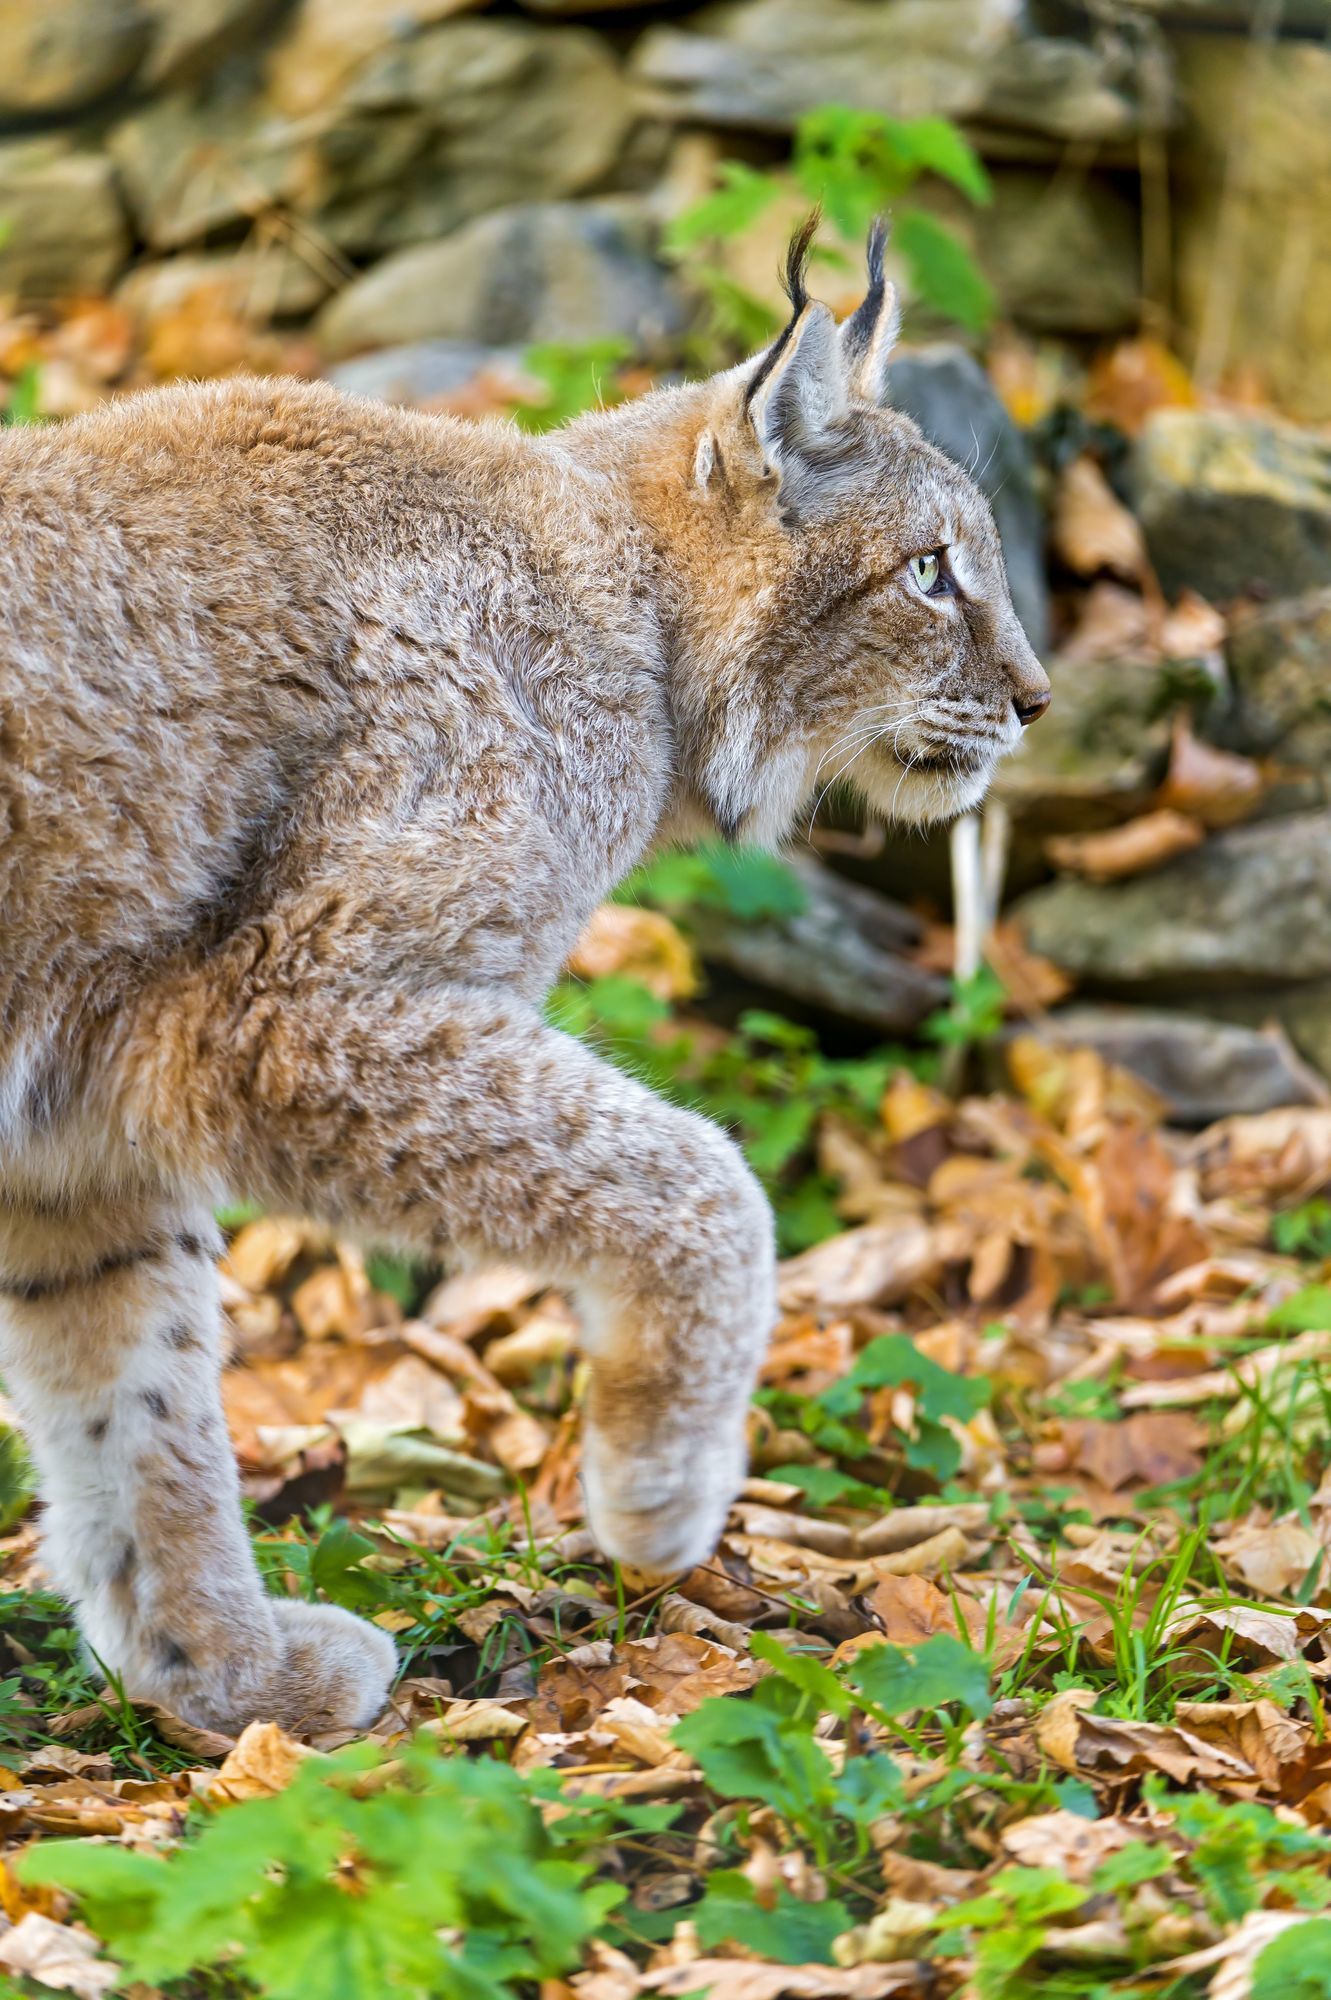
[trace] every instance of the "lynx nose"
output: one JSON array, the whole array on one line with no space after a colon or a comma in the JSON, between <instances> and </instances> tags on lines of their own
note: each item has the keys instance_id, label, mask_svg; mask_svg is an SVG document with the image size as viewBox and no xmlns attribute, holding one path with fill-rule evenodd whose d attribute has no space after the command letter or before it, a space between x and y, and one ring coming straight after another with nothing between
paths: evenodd
<instances>
[{"instance_id":1,"label":"lynx nose","mask_svg":"<svg viewBox=\"0 0 1331 2000\"><path fill-rule=\"evenodd\" d=\"M1026 699L1014 698L1013 707L1018 720L1023 728L1030 726L1042 716L1050 705L1050 693L1046 690L1035 696Z\"/></svg>"}]
</instances>

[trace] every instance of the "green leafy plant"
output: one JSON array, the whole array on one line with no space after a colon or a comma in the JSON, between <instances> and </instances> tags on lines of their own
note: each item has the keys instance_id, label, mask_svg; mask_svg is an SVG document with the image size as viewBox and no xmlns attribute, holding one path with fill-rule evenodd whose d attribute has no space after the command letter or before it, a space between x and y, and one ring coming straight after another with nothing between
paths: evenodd
<instances>
[{"instance_id":1,"label":"green leafy plant","mask_svg":"<svg viewBox=\"0 0 1331 2000\"><path fill-rule=\"evenodd\" d=\"M687 923L691 910L716 910L745 923L796 916L806 907L807 896L797 874L777 857L761 849L710 842L693 848L669 850L628 875L613 899L622 903L645 903Z\"/></svg>"},{"instance_id":2,"label":"green leafy plant","mask_svg":"<svg viewBox=\"0 0 1331 2000\"><path fill-rule=\"evenodd\" d=\"M44 421L41 408L41 369L37 361L28 361L21 367L10 388L8 400L0 417L0 423L11 426L37 424Z\"/></svg>"},{"instance_id":3,"label":"green leafy plant","mask_svg":"<svg viewBox=\"0 0 1331 2000\"><path fill-rule=\"evenodd\" d=\"M80 1899L81 1910L130 1978L158 1984L217 1967L250 1982L270 2000L358 2000L362 1994L387 1991L433 2000L507 2000L513 1982L552 1977L568 1969L621 1894L617 1886L594 1882L590 1863L560 1851L516 1774L500 1763L445 1757L420 1744L402 1757L406 1784L373 1790L361 1783L381 1760L365 1747L306 1762L286 1792L203 1815L197 1836L168 1859L85 1843L54 1843L29 1853L20 1866L25 1882L56 1884Z\"/></svg>"},{"instance_id":4,"label":"green leafy plant","mask_svg":"<svg viewBox=\"0 0 1331 2000\"><path fill-rule=\"evenodd\" d=\"M1291 1926L1266 1945L1258 1955L1253 1968L1251 2000L1331 2000L1331 1920L1318 1918Z\"/></svg>"},{"instance_id":5,"label":"green leafy plant","mask_svg":"<svg viewBox=\"0 0 1331 2000\"><path fill-rule=\"evenodd\" d=\"M21 1517L29 1505L35 1490L35 1479L30 1460L22 1439L17 1431L8 1427L0 1419L0 1533Z\"/></svg>"},{"instance_id":6,"label":"green leafy plant","mask_svg":"<svg viewBox=\"0 0 1331 2000\"><path fill-rule=\"evenodd\" d=\"M1274 1246L1284 1254L1319 1260L1331 1259L1331 1203L1323 1197L1317 1197L1290 1210L1275 1214L1271 1221L1271 1235Z\"/></svg>"},{"instance_id":7,"label":"green leafy plant","mask_svg":"<svg viewBox=\"0 0 1331 2000\"><path fill-rule=\"evenodd\" d=\"M519 427L532 433L553 429L590 409L612 405L623 400L616 373L632 355L632 342L613 336L582 343L545 343L532 346L524 354L524 370L538 382L544 392L539 402L519 401L512 405L512 414Z\"/></svg>"},{"instance_id":8,"label":"green leafy plant","mask_svg":"<svg viewBox=\"0 0 1331 2000\"><path fill-rule=\"evenodd\" d=\"M858 262L867 228L878 213L891 212L895 250L905 264L911 296L938 314L976 333L985 330L994 310L991 290L958 236L924 208L902 200L926 175L942 179L978 205L991 199L990 182L980 161L953 123L937 117L907 119L830 104L808 112L797 125L789 177L810 204L819 204L844 247L820 252L827 260L849 266L848 247ZM748 233L776 200L786 184L780 175L731 160L719 166L717 188L675 218L666 233L666 249L678 259L689 258L689 275L709 300L714 334L724 343L747 349L769 338L776 323L767 308L735 282L715 256L715 245Z\"/></svg>"}]
</instances>

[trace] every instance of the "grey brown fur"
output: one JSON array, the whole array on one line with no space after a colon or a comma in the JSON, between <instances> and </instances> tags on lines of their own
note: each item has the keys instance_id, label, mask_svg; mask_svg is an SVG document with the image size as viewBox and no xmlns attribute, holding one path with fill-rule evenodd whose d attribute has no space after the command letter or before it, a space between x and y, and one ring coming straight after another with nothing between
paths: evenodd
<instances>
[{"instance_id":1,"label":"grey brown fur","mask_svg":"<svg viewBox=\"0 0 1331 2000\"><path fill-rule=\"evenodd\" d=\"M879 810L918 821L970 806L1048 689L1012 612L992 520L975 486L879 400L896 314L886 287L841 336L825 307L803 298L800 264L791 326L755 386L753 365L579 421L547 438L385 409L298 382L238 382L161 391L0 443L0 1365L20 1406L44 1484L47 1558L98 1654L129 1687L210 1726L272 1716L294 1729L363 1724L381 1704L394 1662L388 1636L340 1611L265 1597L243 1532L217 1389L219 1322L210 1209L234 1191L451 1258L521 1260L572 1290L591 1367L582 1459L590 1522L607 1552L664 1571L706 1556L743 1472L745 1403L773 1315L773 1232L764 1198L731 1141L542 1024L541 1001L593 906L654 844L711 832L774 843L837 773ZM942 547L956 590L925 596L908 559Z\"/></svg>"}]
</instances>

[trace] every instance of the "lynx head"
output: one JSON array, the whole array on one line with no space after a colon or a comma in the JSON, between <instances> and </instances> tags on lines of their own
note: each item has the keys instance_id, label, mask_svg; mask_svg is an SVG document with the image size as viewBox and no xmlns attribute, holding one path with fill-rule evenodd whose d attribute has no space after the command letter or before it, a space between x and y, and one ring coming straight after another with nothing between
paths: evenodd
<instances>
[{"instance_id":1,"label":"lynx head","mask_svg":"<svg viewBox=\"0 0 1331 2000\"><path fill-rule=\"evenodd\" d=\"M844 325L806 292L805 269L816 216L790 246L786 284L793 310L784 331L764 353L697 390L671 467L670 556L686 583L680 711L683 753L699 803L723 830L761 839L776 837L829 782L844 780L882 814L918 823L965 810L981 799L998 760L1048 705L1049 684L1014 612L994 520L982 492L957 464L926 442L914 422L884 406L886 366L897 336L899 309L883 270L885 231L876 225L868 243L868 296Z\"/></svg>"}]
</instances>

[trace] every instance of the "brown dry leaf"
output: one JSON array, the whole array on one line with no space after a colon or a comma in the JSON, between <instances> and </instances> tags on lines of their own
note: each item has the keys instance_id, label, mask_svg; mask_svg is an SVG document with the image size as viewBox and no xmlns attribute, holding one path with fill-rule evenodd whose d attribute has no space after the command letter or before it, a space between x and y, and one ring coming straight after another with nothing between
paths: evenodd
<instances>
[{"instance_id":1,"label":"brown dry leaf","mask_svg":"<svg viewBox=\"0 0 1331 2000\"><path fill-rule=\"evenodd\" d=\"M356 1406L358 1414L370 1421L390 1425L403 1424L429 1433L446 1443L461 1443L465 1436L464 1401L447 1378L414 1353L393 1364L387 1372L368 1383Z\"/></svg>"},{"instance_id":2,"label":"brown dry leaf","mask_svg":"<svg viewBox=\"0 0 1331 2000\"><path fill-rule=\"evenodd\" d=\"M421 1319L431 1328L451 1331L465 1339L494 1319L515 1312L544 1289L541 1279L516 1266L490 1265L446 1279L432 1292L421 1310Z\"/></svg>"},{"instance_id":3,"label":"brown dry leaf","mask_svg":"<svg viewBox=\"0 0 1331 2000\"><path fill-rule=\"evenodd\" d=\"M198 1788L214 1801L234 1803L242 1800L275 1796L288 1787L304 1759L317 1754L285 1733L276 1723L254 1722L245 1729L217 1773L204 1776Z\"/></svg>"},{"instance_id":4,"label":"brown dry leaf","mask_svg":"<svg viewBox=\"0 0 1331 2000\"><path fill-rule=\"evenodd\" d=\"M1006 1050L1007 1068L1014 1084L1038 1115L1080 1146L1103 1134L1109 1120L1129 1121L1140 1127L1154 1127L1162 1121L1165 1103L1151 1087L1126 1069L1107 1062L1099 1051L1045 1038L1038 1029L1013 1037Z\"/></svg>"},{"instance_id":5,"label":"brown dry leaf","mask_svg":"<svg viewBox=\"0 0 1331 2000\"><path fill-rule=\"evenodd\" d=\"M1264 1524L1257 1522L1242 1524L1212 1546L1231 1572L1237 1575L1257 1596L1270 1599L1295 1596L1312 1566L1325 1553L1321 1540L1294 1518Z\"/></svg>"},{"instance_id":6,"label":"brown dry leaf","mask_svg":"<svg viewBox=\"0 0 1331 2000\"><path fill-rule=\"evenodd\" d=\"M59 1745L47 1745L38 1748L26 1757L21 1767L23 1779L46 1776L80 1778L102 1782L110 1782L115 1767L107 1753L85 1753Z\"/></svg>"},{"instance_id":7,"label":"brown dry leaf","mask_svg":"<svg viewBox=\"0 0 1331 2000\"><path fill-rule=\"evenodd\" d=\"M1248 818L1260 803L1266 787L1261 767L1252 759L1216 748L1199 740L1193 733L1186 716L1180 713L1174 720L1168 773L1157 794L1157 805L1195 818L1209 828L1219 828Z\"/></svg>"},{"instance_id":8,"label":"brown dry leaf","mask_svg":"<svg viewBox=\"0 0 1331 2000\"><path fill-rule=\"evenodd\" d=\"M1210 1245L1200 1225L1185 1208L1175 1207L1177 1184L1175 1160L1161 1136L1125 1121L1113 1120L1081 1171L1065 1154L1061 1163L1099 1247L1114 1303L1130 1307L1149 1297L1164 1278L1203 1259Z\"/></svg>"},{"instance_id":9,"label":"brown dry leaf","mask_svg":"<svg viewBox=\"0 0 1331 2000\"><path fill-rule=\"evenodd\" d=\"M1331 1627L1331 1612L1304 1607L1283 1612L1241 1602L1211 1605L1181 1602L1165 1628L1165 1635L1172 1644L1199 1638L1209 1651L1218 1651L1223 1635L1230 1635L1230 1651L1237 1658L1265 1664L1296 1659Z\"/></svg>"},{"instance_id":10,"label":"brown dry leaf","mask_svg":"<svg viewBox=\"0 0 1331 2000\"><path fill-rule=\"evenodd\" d=\"M293 1358L275 1361L258 1361L225 1370L222 1379L223 1400L229 1429L238 1455L249 1464L262 1465L267 1455L258 1432L265 1427L320 1424L329 1408L355 1409L368 1383L391 1367L400 1351L331 1343L308 1343Z\"/></svg>"},{"instance_id":11,"label":"brown dry leaf","mask_svg":"<svg viewBox=\"0 0 1331 2000\"><path fill-rule=\"evenodd\" d=\"M56 1990L74 1993L81 2000L97 2000L121 1979L118 1965L98 1958L99 1944L90 1934L30 1911L10 1930L0 1937L0 1967Z\"/></svg>"},{"instance_id":12,"label":"brown dry leaf","mask_svg":"<svg viewBox=\"0 0 1331 2000\"><path fill-rule=\"evenodd\" d=\"M916 1961L881 1964L867 1964L844 1968L817 1965L787 1966L764 1964L742 1959L698 1958L681 1965L670 1965L642 1976L639 1991L667 1996L665 2000L684 2000L684 1996L705 1991L711 2000L890 2000L890 1996L918 1994L921 1990L919 1965Z\"/></svg>"},{"instance_id":13,"label":"brown dry leaf","mask_svg":"<svg viewBox=\"0 0 1331 2000\"><path fill-rule=\"evenodd\" d=\"M576 1317L566 1303L555 1295L550 1295L528 1315L514 1331L495 1337L483 1350L484 1363L499 1380L510 1388L527 1382L543 1367L560 1364L573 1354L578 1344L579 1329Z\"/></svg>"},{"instance_id":14,"label":"brown dry leaf","mask_svg":"<svg viewBox=\"0 0 1331 2000\"><path fill-rule=\"evenodd\" d=\"M1136 434L1150 415L1158 409L1195 407L1198 393L1185 366L1163 343L1151 335L1140 335L1121 341L1097 359L1090 368L1083 408L1090 419L1112 425L1131 436Z\"/></svg>"},{"instance_id":15,"label":"brown dry leaf","mask_svg":"<svg viewBox=\"0 0 1331 2000\"><path fill-rule=\"evenodd\" d=\"M1239 1195L1259 1196L1273 1202L1305 1198L1331 1179L1331 1109L1319 1107L1287 1107L1263 1113L1231 1116L1205 1129L1192 1143L1187 1158L1198 1172L1202 1195L1208 1200Z\"/></svg>"},{"instance_id":16,"label":"brown dry leaf","mask_svg":"<svg viewBox=\"0 0 1331 2000\"><path fill-rule=\"evenodd\" d=\"M1142 1829L1129 1820L1107 1817L1093 1821L1067 1810L1056 1810L1022 1820L1004 1828L999 1836L1003 1851L1022 1867L1055 1868L1077 1883L1087 1883L1096 1869L1110 1855L1142 1837Z\"/></svg>"},{"instance_id":17,"label":"brown dry leaf","mask_svg":"<svg viewBox=\"0 0 1331 2000\"><path fill-rule=\"evenodd\" d=\"M592 980L612 975L633 979L662 1001L688 1000L698 989L698 977L691 947L677 927L663 914L629 905L603 904L594 911L568 960L568 972L579 978Z\"/></svg>"},{"instance_id":18,"label":"brown dry leaf","mask_svg":"<svg viewBox=\"0 0 1331 2000\"><path fill-rule=\"evenodd\" d=\"M1285 1713L1267 1698L1253 1701L1202 1703L1180 1701L1176 1707L1176 1721L1193 1736L1250 1763L1266 1791L1280 1793L1287 1768L1301 1764L1313 1738L1310 1726Z\"/></svg>"},{"instance_id":19,"label":"brown dry leaf","mask_svg":"<svg viewBox=\"0 0 1331 2000\"><path fill-rule=\"evenodd\" d=\"M1196 1780L1221 1788L1256 1784L1257 1774L1244 1757L1179 1727L1121 1720L1089 1712L1097 1696L1089 1689L1070 1689L1057 1694L1034 1722L1036 1746L1066 1771L1113 1772L1132 1777L1157 1769L1179 1785Z\"/></svg>"},{"instance_id":20,"label":"brown dry leaf","mask_svg":"<svg viewBox=\"0 0 1331 2000\"><path fill-rule=\"evenodd\" d=\"M373 1291L367 1276L362 1252L351 1244L337 1243L335 1264L323 1266L309 1277L292 1295L291 1306L301 1330L309 1339L339 1338L354 1341L375 1330L397 1324L403 1315L395 1302Z\"/></svg>"},{"instance_id":21,"label":"brown dry leaf","mask_svg":"<svg viewBox=\"0 0 1331 2000\"><path fill-rule=\"evenodd\" d=\"M897 1645L910 1646L941 1632L956 1636L958 1606L974 1634L983 1631L985 1620L981 1608L965 1598L956 1599L919 1573L886 1576L879 1574L865 1600L867 1609L881 1626L881 1632L864 1635L866 1641L880 1638Z\"/></svg>"},{"instance_id":22,"label":"brown dry leaf","mask_svg":"<svg viewBox=\"0 0 1331 2000\"><path fill-rule=\"evenodd\" d=\"M1104 578L1094 583L1081 601L1076 623L1060 649L1061 657L1075 664L1093 664L1108 660L1151 659L1156 651L1148 605L1138 592Z\"/></svg>"},{"instance_id":23,"label":"brown dry leaf","mask_svg":"<svg viewBox=\"0 0 1331 2000\"><path fill-rule=\"evenodd\" d=\"M808 1308L831 1310L891 1303L906 1297L917 1285L937 1283L942 1274L949 1248L938 1232L920 1220L908 1219L898 1223L869 1224L834 1237L783 1263L780 1270L779 1299L783 1310L793 1312Z\"/></svg>"},{"instance_id":24,"label":"brown dry leaf","mask_svg":"<svg viewBox=\"0 0 1331 2000\"><path fill-rule=\"evenodd\" d=\"M999 920L991 930L985 944L985 957L1006 991L1005 1012L1009 1018L1037 1014L1056 1005L1071 993L1074 983L1070 976L1051 960L1031 950L1019 925L1009 920Z\"/></svg>"},{"instance_id":25,"label":"brown dry leaf","mask_svg":"<svg viewBox=\"0 0 1331 2000\"><path fill-rule=\"evenodd\" d=\"M1166 613L1160 622L1157 636L1160 649L1166 659L1212 658L1219 655L1227 636L1227 625L1224 617L1215 607L1193 590L1184 588L1173 608Z\"/></svg>"},{"instance_id":26,"label":"brown dry leaf","mask_svg":"<svg viewBox=\"0 0 1331 2000\"><path fill-rule=\"evenodd\" d=\"M835 1939L833 1949L837 1964L846 1967L882 1962L899 1964L912 1955L936 1927L943 1906L935 1902L894 1896L863 1925L857 1926Z\"/></svg>"},{"instance_id":27,"label":"brown dry leaf","mask_svg":"<svg viewBox=\"0 0 1331 2000\"><path fill-rule=\"evenodd\" d=\"M1177 811L1162 808L1135 818L1105 832L1048 837L1044 850L1054 866L1096 882L1109 882L1144 873L1203 843L1206 830L1199 820Z\"/></svg>"},{"instance_id":28,"label":"brown dry leaf","mask_svg":"<svg viewBox=\"0 0 1331 2000\"><path fill-rule=\"evenodd\" d=\"M1209 2000L1249 2000L1256 1961L1266 1946L1288 1929L1317 1919L1313 1913L1268 1909L1251 1911L1235 1929L1214 1945L1153 1968L1161 1976L1183 1975L1216 1968L1208 1989Z\"/></svg>"},{"instance_id":29,"label":"brown dry leaf","mask_svg":"<svg viewBox=\"0 0 1331 2000\"><path fill-rule=\"evenodd\" d=\"M264 1217L244 1225L232 1239L223 1262L223 1268L250 1292L263 1292L280 1283L301 1255L321 1255L332 1246L328 1230L297 1219L281 1217Z\"/></svg>"},{"instance_id":30,"label":"brown dry leaf","mask_svg":"<svg viewBox=\"0 0 1331 2000\"><path fill-rule=\"evenodd\" d=\"M441 1716L422 1725L426 1731L459 1743L502 1741L520 1736L527 1726L527 1715L516 1712L516 1706L485 1699L465 1699L450 1702Z\"/></svg>"},{"instance_id":31,"label":"brown dry leaf","mask_svg":"<svg viewBox=\"0 0 1331 2000\"><path fill-rule=\"evenodd\" d=\"M143 345L143 360L149 371L161 381L218 378L239 372L266 373L282 372L286 358L281 342L253 324L248 315L238 310L230 283L207 281L192 290L169 311L161 314L148 330Z\"/></svg>"},{"instance_id":32,"label":"brown dry leaf","mask_svg":"<svg viewBox=\"0 0 1331 2000\"><path fill-rule=\"evenodd\" d=\"M1069 463L1059 476L1053 508L1052 539L1060 559L1077 575L1091 577L1105 570L1126 581L1142 582L1150 572L1140 525L1112 490L1099 464L1085 453Z\"/></svg>"},{"instance_id":33,"label":"brown dry leaf","mask_svg":"<svg viewBox=\"0 0 1331 2000\"><path fill-rule=\"evenodd\" d=\"M1208 1433L1200 1423L1179 1412L1142 1411L1117 1420L1084 1420L1065 1423L1062 1433L1070 1464L1113 1492L1135 1484L1160 1485L1192 1477L1199 1470Z\"/></svg>"}]
</instances>

